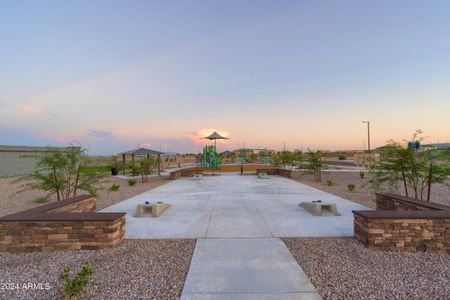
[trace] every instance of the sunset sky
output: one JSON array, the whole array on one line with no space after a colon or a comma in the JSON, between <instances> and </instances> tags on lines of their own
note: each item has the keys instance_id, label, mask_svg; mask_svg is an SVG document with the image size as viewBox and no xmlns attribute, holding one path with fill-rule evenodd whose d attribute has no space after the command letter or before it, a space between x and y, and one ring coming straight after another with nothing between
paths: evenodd
<instances>
[{"instance_id":1,"label":"sunset sky","mask_svg":"<svg viewBox=\"0 0 450 300\"><path fill-rule=\"evenodd\" d=\"M361 149L367 137L364 120L371 120L372 147L381 146L389 139L399 140L410 137L416 129L422 129L430 142L450 142L450 1L165 1L0 1L0 145L65 145L76 140L89 148L91 154L112 154L142 145L163 151L184 152L200 151L203 136L215 129L232 139L218 145L224 150L243 145L281 149L285 141L288 148L337 149Z\"/></svg>"}]
</instances>

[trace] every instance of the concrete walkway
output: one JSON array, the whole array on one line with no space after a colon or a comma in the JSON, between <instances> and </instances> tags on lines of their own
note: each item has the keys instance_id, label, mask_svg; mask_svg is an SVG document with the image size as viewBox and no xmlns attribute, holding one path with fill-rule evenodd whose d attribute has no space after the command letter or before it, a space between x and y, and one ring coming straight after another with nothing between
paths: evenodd
<instances>
[{"instance_id":1,"label":"concrete walkway","mask_svg":"<svg viewBox=\"0 0 450 300\"><path fill-rule=\"evenodd\" d=\"M314 287L282 241L278 238L250 238L214 239L198 239L182 295L181 300L200 299L291 299L321 299Z\"/></svg>"}]
</instances>

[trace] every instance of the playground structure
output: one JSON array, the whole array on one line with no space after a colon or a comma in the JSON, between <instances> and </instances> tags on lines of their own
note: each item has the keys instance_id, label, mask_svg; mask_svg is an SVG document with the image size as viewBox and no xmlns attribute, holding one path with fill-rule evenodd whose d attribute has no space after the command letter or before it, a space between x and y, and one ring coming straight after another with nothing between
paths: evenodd
<instances>
[{"instance_id":1,"label":"playground structure","mask_svg":"<svg viewBox=\"0 0 450 300\"><path fill-rule=\"evenodd\" d=\"M202 167L214 170L219 170L221 159L220 155L217 153L216 149L216 145L207 145L203 147L202 163Z\"/></svg>"},{"instance_id":2,"label":"playground structure","mask_svg":"<svg viewBox=\"0 0 450 300\"><path fill-rule=\"evenodd\" d=\"M264 165L269 165L270 163L270 157L267 148L240 148L240 157L238 161L237 160L237 165L245 165L245 156L246 152L248 152L261 151L263 154L261 158Z\"/></svg>"},{"instance_id":3,"label":"playground structure","mask_svg":"<svg viewBox=\"0 0 450 300\"><path fill-rule=\"evenodd\" d=\"M202 159L201 163L202 167L207 168L213 170L219 170L220 167L221 157L217 151L216 148L216 143L217 139L229 139L227 138L222 136L216 132L214 131L213 133L206 137L203 138L205 139L214 140L214 145L208 145L204 146L203 151Z\"/></svg>"},{"instance_id":4,"label":"playground structure","mask_svg":"<svg viewBox=\"0 0 450 300\"><path fill-rule=\"evenodd\" d=\"M219 170L222 159L221 155L217 152L216 141L219 139L229 139L222 136L216 132L214 132L208 136L203 138L204 139L214 140L214 145L204 145L201 162L201 167L213 170ZM239 149L240 153L239 159L237 161L236 165L240 167L242 174L244 166L246 163L246 153L250 152L254 155L254 151L258 151L263 164L266 165L270 165L270 158L269 151L265 148L258 147L254 148L243 147Z\"/></svg>"},{"instance_id":5,"label":"playground structure","mask_svg":"<svg viewBox=\"0 0 450 300\"><path fill-rule=\"evenodd\" d=\"M250 152L254 153L254 151L263 151L263 153L262 160L264 165L269 165L270 163L270 158L268 154L267 148L240 148L240 157L237 163L238 166L240 166L240 173L243 174L244 172L244 165L246 164L245 160L245 156L246 152Z\"/></svg>"}]
</instances>

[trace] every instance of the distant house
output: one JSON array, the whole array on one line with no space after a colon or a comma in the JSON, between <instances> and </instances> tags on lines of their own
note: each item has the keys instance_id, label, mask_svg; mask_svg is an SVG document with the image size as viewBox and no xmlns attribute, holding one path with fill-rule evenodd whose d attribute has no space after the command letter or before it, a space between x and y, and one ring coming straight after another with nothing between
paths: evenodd
<instances>
[{"instance_id":1,"label":"distant house","mask_svg":"<svg viewBox=\"0 0 450 300\"><path fill-rule=\"evenodd\" d=\"M65 151L69 149L68 147L43 147L21 146L12 146L0 145L0 177L4 177L22 175L30 174L34 172L36 165L38 156L49 152L60 151ZM70 147L71 149L80 147Z\"/></svg>"},{"instance_id":2,"label":"distant house","mask_svg":"<svg viewBox=\"0 0 450 300\"><path fill-rule=\"evenodd\" d=\"M223 156L230 156L230 157L234 155L234 152L226 150L226 151L221 152L220 155Z\"/></svg>"},{"instance_id":3,"label":"distant house","mask_svg":"<svg viewBox=\"0 0 450 300\"><path fill-rule=\"evenodd\" d=\"M422 145L422 148L427 149L446 149L450 148L450 143L433 143L435 144L430 144Z\"/></svg>"}]
</instances>

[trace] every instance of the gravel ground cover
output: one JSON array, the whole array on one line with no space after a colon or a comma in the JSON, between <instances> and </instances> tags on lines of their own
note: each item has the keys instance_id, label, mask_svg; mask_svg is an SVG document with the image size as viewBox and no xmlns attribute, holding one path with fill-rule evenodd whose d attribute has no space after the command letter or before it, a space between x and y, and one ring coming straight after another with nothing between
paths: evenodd
<instances>
[{"instance_id":1,"label":"gravel ground cover","mask_svg":"<svg viewBox=\"0 0 450 300\"><path fill-rule=\"evenodd\" d=\"M63 299L63 285L56 278L65 266L74 271L78 272L85 262L93 268L94 273L88 286L83 294L79 299L177 299L181 294L187 274L195 245L195 240L178 240L125 240L119 247L111 249L72 251L42 252L0 255L0 289L0 299ZM4 288L7 283L17 283L21 286L28 283L36 283L49 284L50 290L36 290L30 289L8 290Z\"/></svg>"},{"instance_id":2,"label":"gravel ground cover","mask_svg":"<svg viewBox=\"0 0 450 300\"><path fill-rule=\"evenodd\" d=\"M127 180L116 177L108 176L101 180L97 198L97 211L139 194L169 182L168 176L150 176L147 183L142 183L139 178L135 186L129 186ZM20 193L16 193L24 188L19 187L25 183L23 182L15 182L18 178L0 178L0 216L6 215L43 205L35 202L37 198L45 195L45 193L39 190L28 190ZM112 184L116 184L120 185L120 189L117 191L108 191ZM56 201L56 197L49 198L50 202Z\"/></svg>"},{"instance_id":3,"label":"gravel ground cover","mask_svg":"<svg viewBox=\"0 0 450 300\"><path fill-rule=\"evenodd\" d=\"M450 255L423 253L385 252L368 250L360 243L352 238L283 238L284 242L315 286L318 293L325 299L449 299L450 291Z\"/></svg>"},{"instance_id":4,"label":"gravel ground cover","mask_svg":"<svg viewBox=\"0 0 450 300\"><path fill-rule=\"evenodd\" d=\"M358 172L335 172L329 171L322 173L322 182L314 182L314 179L312 175L302 175L298 178L293 179L295 180L327 192L372 208L376 208L375 193L369 181L370 179L370 175L366 173L365 178L361 178ZM450 190L448 186L441 184L436 184L432 186L431 193L431 201L439 204L450 205ZM355 184L355 190L351 192L348 189L348 184ZM334 185L330 186L327 183L328 180L332 181ZM403 195L403 189L399 189L399 193Z\"/></svg>"}]
</instances>

